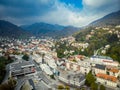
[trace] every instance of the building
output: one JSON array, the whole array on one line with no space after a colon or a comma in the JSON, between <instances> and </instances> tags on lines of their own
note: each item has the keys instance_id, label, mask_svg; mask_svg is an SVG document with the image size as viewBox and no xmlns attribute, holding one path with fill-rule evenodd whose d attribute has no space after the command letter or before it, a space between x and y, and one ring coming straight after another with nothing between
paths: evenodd
<instances>
[{"instance_id":1,"label":"building","mask_svg":"<svg viewBox=\"0 0 120 90\"><path fill-rule=\"evenodd\" d=\"M98 82L104 85L108 86L117 87L117 78L116 77L105 74L101 73L97 73L99 74L96 74L96 78L97 82Z\"/></svg>"},{"instance_id":2,"label":"building","mask_svg":"<svg viewBox=\"0 0 120 90\"><path fill-rule=\"evenodd\" d=\"M80 73L78 74L73 73L75 74L65 74L65 75L61 73L59 77L58 78L60 81L72 86L76 86L79 87L85 84L85 75Z\"/></svg>"},{"instance_id":3,"label":"building","mask_svg":"<svg viewBox=\"0 0 120 90\"><path fill-rule=\"evenodd\" d=\"M37 54L34 54L30 57L38 64L42 63L42 57L41 56Z\"/></svg>"},{"instance_id":4,"label":"building","mask_svg":"<svg viewBox=\"0 0 120 90\"><path fill-rule=\"evenodd\" d=\"M80 65L78 63L71 61L67 61L66 64L66 68L67 70L80 71Z\"/></svg>"},{"instance_id":5,"label":"building","mask_svg":"<svg viewBox=\"0 0 120 90\"><path fill-rule=\"evenodd\" d=\"M12 77L16 76L19 76L31 74L35 74L36 71L34 67L35 65L30 61L18 60L20 61L15 62L10 65L10 76L14 76Z\"/></svg>"},{"instance_id":6,"label":"building","mask_svg":"<svg viewBox=\"0 0 120 90\"><path fill-rule=\"evenodd\" d=\"M93 56L90 58L91 62L91 63L98 64L108 65L118 67L119 66L119 62L113 61L113 59L109 57L105 56Z\"/></svg>"},{"instance_id":7,"label":"building","mask_svg":"<svg viewBox=\"0 0 120 90\"><path fill-rule=\"evenodd\" d=\"M109 57L105 56L93 56L90 58L91 62L100 63L102 63L106 61L107 62L113 62L113 59Z\"/></svg>"},{"instance_id":8,"label":"building","mask_svg":"<svg viewBox=\"0 0 120 90\"><path fill-rule=\"evenodd\" d=\"M83 61L79 62L80 64L80 72L84 74L88 74L90 72L91 68L91 66L89 62L87 61Z\"/></svg>"},{"instance_id":9,"label":"building","mask_svg":"<svg viewBox=\"0 0 120 90\"><path fill-rule=\"evenodd\" d=\"M71 61L67 61L66 64L66 68L67 70L71 70L75 71L80 72L83 74L85 74L89 73L90 69L91 71L91 66L89 62L84 60L82 61L77 61L79 62Z\"/></svg>"},{"instance_id":10,"label":"building","mask_svg":"<svg viewBox=\"0 0 120 90\"><path fill-rule=\"evenodd\" d=\"M99 73L107 74L106 73L106 66L104 65L96 64L94 68L94 73L95 75Z\"/></svg>"},{"instance_id":11,"label":"building","mask_svg":"<svg viewBox=\"0 0 120 90\"><path fill-rule=\"evenodd\" d=\"M109 70L109 74L112 76L118 77L120 74L120 70L119 70L116 68L112 68Z\"/></svg>"},{"instance_id":12,"label":"building","mask_svg":"<svg viewBox=\"0 0 120 90\"><path fill-rule=\"evenodd\" d=\"M50 69L50 67L46 64L41 64L40 67L42 70L43 71L48 75L52 75L53 73Z\"/></svg>"}]
</instances>

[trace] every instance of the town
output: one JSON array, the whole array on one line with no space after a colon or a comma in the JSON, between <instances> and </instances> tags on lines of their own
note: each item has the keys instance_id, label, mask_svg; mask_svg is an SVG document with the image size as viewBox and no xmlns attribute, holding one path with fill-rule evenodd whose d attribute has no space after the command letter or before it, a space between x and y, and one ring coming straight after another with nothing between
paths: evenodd
<instances>
[{"instance_id":1,"label":"town","mask_svg":"<svg viewBox=\"0 0 120 90\"><path fill-rule=\"evenodd\" d=\"M0 90L120 90L120 0L0 0Z\"/></svg>"},{"instance_id":2,"label":"town","mask_svg":"<svg viewBox=\"0 0 120 90\"><path fill-rule=\"evenodd\" d=\"M76 54L72 55L73 52L74 54L74 50L65 50L64 53L66 56L63 58L59 58L58 55L56 48L61 46L57 44L56 44L58 40L57 40L50 38L41 39L33 37L32 37L28 39L16 39L12 38L12 39L0 37L0 57L9 60L11 60L9 64L8 62L5 67L6 72L4 75L1 73L1 80L2 84L1 84L0 88L3 88L5 90L5 85L16 90L55 90L59 89L74 90L91 90L91 88L100 88L97 90L103 90L106 88L106 90L119 90L120 88L120 66L119 62L113 60L111 57L99 55L97 54L100 49L94 52L94 55L89 57L85 56L86 55ZM89 43L71 43L75 41L75 38L71 36L68 37L64 38L61 38L59 41L62 43L66 43L67 41L69 45L70 44L74 47L82 47L82 51L89 46ZM109 48L111 46L107 45L106 44L105 48ZM2 67L2 59L0 59L1 67ZM90 38L87 35L86 39ZM2 72L3 69L1 69L0 73L1 71Z\"/></svg>"}]
</instances>

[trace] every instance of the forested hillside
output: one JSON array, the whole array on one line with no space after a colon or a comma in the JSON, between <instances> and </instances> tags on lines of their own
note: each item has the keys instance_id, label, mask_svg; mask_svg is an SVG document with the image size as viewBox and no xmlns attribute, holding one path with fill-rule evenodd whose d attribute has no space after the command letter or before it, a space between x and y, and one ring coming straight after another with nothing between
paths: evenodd
<instances>
[{"instance_id":1,"label":"forested hillside","mask_svg":"<svg viewBox=\"0 0 120 90\"><path fill-rule=\"evenodd\" d=\"M100 49L98 53L98 54L102 55L106 55L111 57L115 60L119 61L120 63L120 55L119 57L120 53L120 26L107 26L105 27L89 27L85 29L74 35L76 39L77 42L80 42L89 43L88 49L87 47L84 51L84 53L89 56L90 56L94 54L94 51Z\"/></svg>"}]
</instances>

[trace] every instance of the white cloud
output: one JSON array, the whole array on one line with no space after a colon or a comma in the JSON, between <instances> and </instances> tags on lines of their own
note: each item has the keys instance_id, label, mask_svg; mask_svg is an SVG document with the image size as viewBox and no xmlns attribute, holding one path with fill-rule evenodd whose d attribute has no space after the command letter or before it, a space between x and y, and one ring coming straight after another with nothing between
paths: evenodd
<instances>
[{"instance_id":1,"label":"white cloud","mask_svg":"<svg viewBox=\"0 0 120 90\"><path fill-rule=\"evenodd\" d=\"M7 20L12 22L16 24L29 24L37 22L45 22L53 24L70 25L77 26L79 27L84 26L95 20L96 20L112 12L119 10L120 8L119 4L120 0L83 0L82 5L83 3L83 9L79 9L74 6L70 4L68 4L68 5L63 2L61 2L58 0L36 0L36 2L33 0L29 0L32 1L26 0L26 3L29 2L28 6L29 4L29 7L27 6L24 11L26 12L23 12L24 6L23 8L19 10L19 7L16 11L16 4L13 8L15 9L11 9L7 7L0 6L0 13L1 11L0 17L5 18ZM17 11L20 12L16 14ZM22 19L19 17L22 16ZM13 13L13 14L11 13L12 11ZM21 5L20 8L22 5L21 3ZM33 6L32 4L33 2ZM22 15L23 13L23 17ZM21 10L21 13L20 11Z\"/></svg>"},{"instance_id":2,"label":"white cloud","mask_svg":"<svg viewBox=\"0 0 120 90\"><path fill-rule=\"evenodd\" d=\"M83 0L83 4L86 6L93 7L95 8L100 7L106 5L113 5L118 3L115 3L120 1L118 0Z\"/></svg>"},{"instance_id":3,"label":"white cloud","mask_svg":"<svg viewBox=\"0 0 120 90\"><path fill-rule=\"evenodd\" d=\"M54 24L69 25L77 26L79 27L84 26L97 19L104 16L105 15L109 13L110 12L104 12L106 13L98 11L96 13L96 10L92 11L89 11L94 9L88 8L88 6L84 5L84 6L83 10L78 12L79 11L72 11L76 9L70 6L70 5L68 6L63 3L56 1L54 6L52 7L55 8L51 11L50 11L44 15L40 17L39 18L40 21L46 22ZM88 3L92 5L92 2L86 2ZM87 0L89 1L91 1L89 0ZM103 3L102 1L101 3ZM92 1L94 0L91 0Z\"/></svg>"},{"instance_id":4,"label":"white cloud","mask_svg":"<svg viewBox=\"0 0 120 90\"><path fill-rule=\"evenodd\" d=\"M83 4L87 6L95 7L99 7L106 4L107 3L109 3L107 2L111 0L83 0ZM112 1L113 1L114 0L112 0Z\"/></svg>"}]
</instances>

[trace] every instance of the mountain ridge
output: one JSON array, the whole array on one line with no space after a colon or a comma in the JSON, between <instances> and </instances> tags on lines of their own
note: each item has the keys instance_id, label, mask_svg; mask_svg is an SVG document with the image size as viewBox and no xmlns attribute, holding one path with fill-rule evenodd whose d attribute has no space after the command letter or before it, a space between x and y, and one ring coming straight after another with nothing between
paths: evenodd
<instances>
[{"instance_id":1,"label":"mountain ridge","mask_svg":"<svg viewBox=\"0 0 120 90\"><path fill-rule=\"evenodd\" d=\"M39 23L35 23L30 25L22 25L21 28L23 28L23 29L28 31L36 36L41 37L39 36L43 36L58 37L62 37L66 36L71 35L75 32L79 30L80 29L72 26L64 26L56 24L50 24L42 22Z\"/></svg>"},{"instance_id":2,"label":"mountain ridge","mask_svg":"<svg viewBox=\"0 0 120 90\"><path fill-rule=\"evenodd\" d=\"M22 30L23 29L17 26L18 25L13 24L10 22L4 20L0 20L0 36L4 37L15 38L26 38L31 36L32 34L29 33L29 32Z\"/></svg>"},{"instance_id":3,"label":"mountain ridge","mask_svg":"<svg viewBox=\"0 0 120 90\"><path fill-rule=\"evenodd\" d=\"M109 14L108 14L103 17L99 19L94 21L87 26L101 26L112 25L116 25L120 24L120 10L117 11Z\"/></svg>"}]
</instances>

